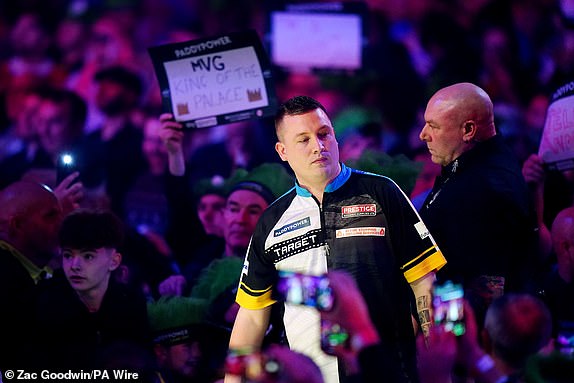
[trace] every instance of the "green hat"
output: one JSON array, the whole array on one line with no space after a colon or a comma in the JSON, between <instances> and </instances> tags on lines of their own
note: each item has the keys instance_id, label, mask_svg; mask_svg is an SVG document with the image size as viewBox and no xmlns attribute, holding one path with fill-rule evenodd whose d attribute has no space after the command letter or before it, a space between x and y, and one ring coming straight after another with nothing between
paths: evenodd
<instances>
[{"instance_id":1,"label":"green hat","mask_svg":"<svg viewBox=\"0 0 574 383\"><path fill-rule=\"evenodd\" d=\"M208 178L203 178L196 182L193 188L193 192L196 198L198 199L205 195L212 194L220 195L224 197L228 194L229 185L226 179L220 175L216 175Z\"/></svg>"},{"instance_id":2,"label":"green hat","mask_svg":"<svg viewBox=\"0 0 574 383\"><path fill-rule=\"evenodd\" d=\"M208 304L206 300L197 298L172 296L163 296L156 301L148 302L147 306L148 314L148 320L153 336L154 343L169 345L173 345L182 343L194 338L204 325L205 327L204 319Z\"/></svg>"},{"instance_id":3,"label":"green hat","mask_svg":"<svg viewBox=\"0 0 574 383\"><path fill-rule=\"evenodd\" d=\"M367 172L383 175L388 177L398 184L405 194L409 195L414 187L417 178L422 168L422 164L412 160L402 154L391 156L383 152L369 150L365 150L359 159L355 160L349 161L348 165L354 168Z\"/></svg>"},{"instance_id":4,"label":"green hat","mask_svg":"<svg viewBox=\"0 0 574 383\"><path fill-rule=\"evenodd\" d=\"M260 194L269 204L281 196L294 186L294 178L288 172L284 166L278 163L264 163L254 168L249 172L244 169L237 169L234 173L228 180L230 187L229 195L234 191L242 189L253 191Z\"/></svg>"},{"instance_id":5,"label":"green hat","mask_svg":"<svg viewBox=\"0 0 574 383\"><path fill-rule=\"evenodd\" d=\"M204 300L210 303L214 301L220 294L229 289L237 287L241 273L243 262L242 258L234 256L230 256L219 259L213 260L201 273L197 282L190 292L190 296L194 298Z\"/></svg>"}]
</instances>

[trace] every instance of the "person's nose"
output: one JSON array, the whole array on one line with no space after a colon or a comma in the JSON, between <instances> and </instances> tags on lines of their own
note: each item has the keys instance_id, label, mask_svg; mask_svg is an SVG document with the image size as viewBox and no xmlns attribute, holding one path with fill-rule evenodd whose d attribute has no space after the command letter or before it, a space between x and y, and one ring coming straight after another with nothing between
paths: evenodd
<instances>
[{"instance_id":1,"label":"person's nose","mask_svg":"<svg viewBox=\"0 0 574 383\"><path fill-rule=\"evenodd\" d=\"M246 223L248 219L248 213L247 209L241 209L237 214L236 221L240 223Z\"/></svg>"},{"instance_id":2,"label":"person's nose","mask_svg":"<svg viewBox=\"0 0 574 383\"><path fill-rule=\"evenodd\" d=\"M81 267L81 262L80 257L76 256L74 256L70 261L70 268L73 270L79 270Z\"/></svg>"},{"instance_id":3,"label":"person's nose","mask_svg":"<svg viewBox=\"0 0 574 383\"><path fill-rule=\"evenodd\" d=\"M320 153L325 149L325 145L322 140L317 137L316 136L313 140L313 153Z\"/></svg>"},{"instance_id":4,"label":"person's nose","mask_svg":"<svg viewBox=\"0 0 574 383\"><path fill-rule=\"evenodd\" d=\"M419 138L420 140L425 142L429 141L429 137L427 133L427 129L428 125L426 123L421 130L419 134Z\"/></svg>"}]
</instances>

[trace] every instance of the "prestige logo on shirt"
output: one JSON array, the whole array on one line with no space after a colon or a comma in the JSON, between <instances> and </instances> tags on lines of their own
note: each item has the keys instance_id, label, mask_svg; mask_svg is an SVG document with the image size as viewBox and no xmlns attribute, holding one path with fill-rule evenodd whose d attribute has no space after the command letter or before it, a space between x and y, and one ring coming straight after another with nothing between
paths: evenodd
<instances>
[{"instance_id":1,"label":"prestige logo on shirt","mask_svg":"<svg viewBox=\"0 0 574 383\"><path fill-rule=\"evenodd\" d=\"M376 216L376 204L362 204L358 205L343 206L341 209L342 218L348 218L362 216Z\"/></svg>"}]
</instances>

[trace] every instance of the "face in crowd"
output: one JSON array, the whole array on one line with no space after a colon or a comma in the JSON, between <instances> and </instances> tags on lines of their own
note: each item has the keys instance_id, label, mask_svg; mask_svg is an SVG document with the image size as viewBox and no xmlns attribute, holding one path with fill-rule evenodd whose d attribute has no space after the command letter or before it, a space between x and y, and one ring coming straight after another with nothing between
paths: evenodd
<instances>
[{"instance_id":1,"label":"face in crowd","mask_svg":"<svg viewBox=\"0 0 574 383\"><path fill-rule=\"evenodd\" d=\"M244 256L255 227L259 218L268 205L266 201L262 196L255 192L248 190L239 189L233 192L228 196L224 212L224 236L226 244L226 254Z\"/></svg>"},{"instance_id":2,"label":"face in crowd","mask_svg":"<svg viewBox=\"0 0 574 383\"><path fill-rule=\"evenodd\" d=\"M80 249L62 248L62 264L64 272L70 284L74 290L84 293L92 291L103 290L107 289L108 284L111 272L117 268L121 262L121 255L114 249L107 248L89 249Z\"/></svg>"},{"instance_id":3,"label":"face in crowd","mask_svg":"<svg viewBox=\"0 0 574 383\"><path fill-rule=\"evenodd\" d=\"M206 234L213 235L220 237L223 237L224 221L224 209L226 204L226 200L223 196L216 194L206 194L201 197L197 207L198 215Z\"/></svg>"}]
</instances>

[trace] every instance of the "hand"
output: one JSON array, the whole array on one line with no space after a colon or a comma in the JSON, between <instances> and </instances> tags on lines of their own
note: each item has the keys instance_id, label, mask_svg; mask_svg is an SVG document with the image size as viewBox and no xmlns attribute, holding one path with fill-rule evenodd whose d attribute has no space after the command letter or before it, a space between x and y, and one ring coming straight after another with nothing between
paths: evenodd
<instances>
[{"instance_id":1,"label":"hand","mask_svg":"<svg viewBox=\"0 0 574 383\"><path fill-rule=\"evenodd\" d=\"M325 312L321 312L322 317L334 323L337 323L350 332L360 332L362 328L371 324L370 316L365 301L354 280L350 275L342 271L332 271L328 273L330 285L334 295L334 304L331 310Z\"/></svg>"},{"instance_id":2,"label":"hand","mask_svg":"<svg viewBox=\"0 0 574 383\"><path fill-rule=\"evenodd\" d=\"M531 154L528 158L524 163L522 167L522 173L527 183L536 184L543 184L545 176L545 172L542 159L536 154Z\"/></svg>"},{"instance_id":3,"label":"hand","mask_svg":"<svg viewBox=\"0 0 574 383\"><path fill-rule=\"evenodd\" d=\"M417 338L417 363L421 380L422 383L435 383L450 382L451 372L454 365L457 354L457 342L456 337L451 331L445 331L443 326L434 326L429 328L429 333L426 339L421 333Z\"/></svg>"},{"instance_id":4,"label":"hand","mask_svg":"<svg viewBox=\"0 0 574 383\"><path fill-rule=\"evenodd\" d=\"M82 182L74 182L79 176L79 172L74 172L63 179L61 183L57 185L53 191L56 196L60 202L64 215L66 215L70 212L80 207L80 202L84 195L84 188Z\"/></svg>"},{"instance_id":5,"label":"hand","mask_svg":"<svg viewBox=\"0 0 574 383\"><path fill-rule=\"evenodd\" d=\"M169 172L175 176L183 176L185 173L185 161L183 149L183 142L184 134L182 125L174 120L172 114L166 113L160 116L161 127L159 133L159 135L166 148L168 155Z\"/></svg>"},{"instance_id":6,"label":"hand","mask_svg":"<svg viewBox=\"0 0 574 383\"><path fill-rule=\"evenodd\" d=\"M314 362L308 357L300 353L290 350L287 346L272 345L263 353L263 357L268 360L275 360L279 366L278 374L262 374L259 379L254 379L255 382L272 383L323 383L322 375L320 370Z\"/></svg>"},{"instance_id":7,"label":"hand","mask_svg":"<svg viewBox=\"0 0 574 383\"><path fill-rule=\"evenodd\" d=\"M184 279L186 278L181 275L172 275L160 283L158 287L158 292L163 296L182 296L185 290L188 282Z\"/></svg>"},{"instance_id":8,"label":"hand","mask_svg":"<svg viewBox=\"0 0 574 383\"><path fill-rule=\"evenodd\" d=\"M458 338L459 360L461 363L469 368L473 365L477 355L484 353L481 348L478 342L478 329L473 309L471 305L465 299L464 304L464 312L465 332Z\"/></svg>"},{"instance_id":9,"label":"hand","mask_svg":"<svg viewBox=\"0 0 574 383\"><path fill-rule=\"evenodd\" d=\"M379 336L371 320L368 309L363 297L354 280L350 275L342 271L330 271L328 276L334 296L334 304L331 310L327 311L320 311L321 318L338 324L348 332L351 338L352 353L357 353L364 347L376 344L380 341ZM350 355L346 355L342 349L341 351L342 355L337 355L349 360ZM361 342L356 342L359 338Z\"/></svg>"},{"instance_id":10,"label":"hand","mask_svg":"<svg viewBox=\"0 0 574 383\"><path fill-rule=\"evenodd\" d=\"M159 135L163 142L169 154L176 154L183 151L183 140L184 134L182 125L178 122L173 119L173 115L169 113L165 113L160 115L159 119L161 123L161 127Z\"/></svg>"}]
</instances>

